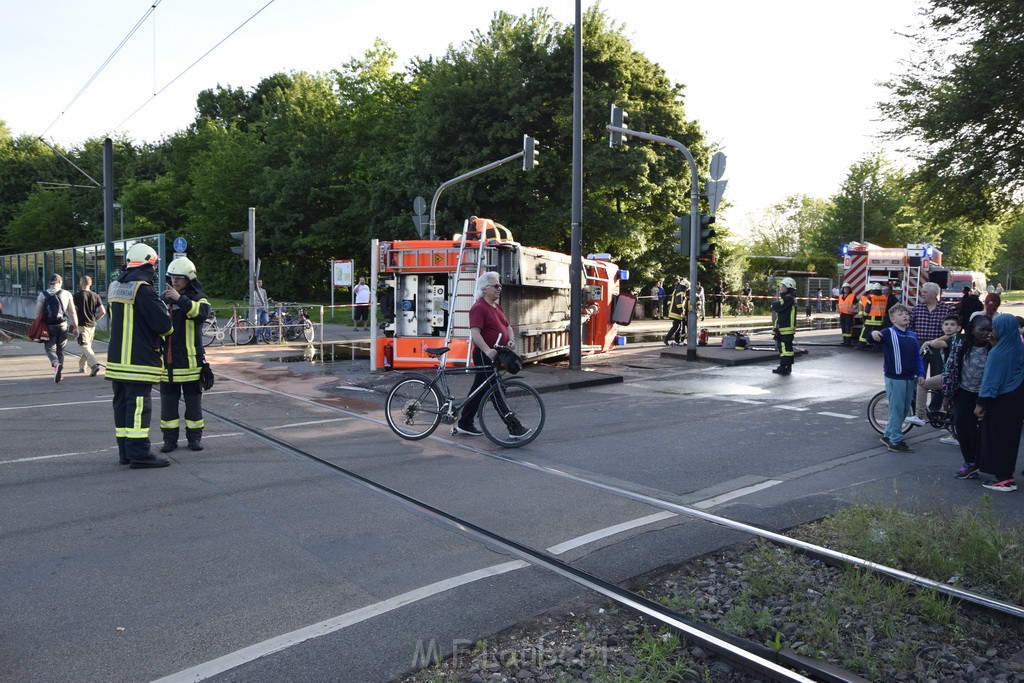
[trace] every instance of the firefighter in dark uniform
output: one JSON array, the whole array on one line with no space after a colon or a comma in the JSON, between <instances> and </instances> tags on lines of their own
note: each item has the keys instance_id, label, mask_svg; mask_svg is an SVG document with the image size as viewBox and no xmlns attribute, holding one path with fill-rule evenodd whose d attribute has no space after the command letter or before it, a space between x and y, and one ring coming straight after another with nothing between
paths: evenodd
<instances>
[{"instance_id":1,"label":"firefighter in dark uniform","mask_svg":"<svg viewBox=\"0 0 1024 683\"><path fill-rule=\"evenodd\" d=\"M177 258L170 263L167 269L168 288L162 293L173 324L173 332L167 342L164 355L165 366L160 385L161 409L160 423L163 439L162 454L176 450L180 430L179 399L184 398L185 434L189 449L196 451L204 450L201 440L204 426L200 374L205 358L202 336L202 324L210 316L211 308L197 275L193 262L187 258Z\"/></svg>"},{"instance_id":2,"label":"firefighter in dark uniform","mask_svg":"<svg viewBox=\"0 0 1024 683\"><path fill-rule=\"evenodd\" d=\"M671 327L663 339L664 345L669 345L670 341L676 345L680 345L686 336L687 318L689 310L689 281L681 277L677 282L671 295L668 316L672 321Z\"/></svg>"},{"instance_id":3,"label":"firefighter in dark uniform","mask_svg":"<svg viewBox=\"0 0 1024 683\"><path fill-rule=\"evenodd\" d=\"M796 284L792 277L785 277L780 280L780 291L777 299L772 304L772 310L775 315L775 337L779 345L779 366L771 372L776 374L787 375L791 374L795 356L793 344L795 335L797 311L796 292Z\"/></svg>"},{"instance_id":4,"label":"firefighter in dark uniform","mask_svg":"<svg viewBox=\"0 0 1024 683\"><path fill-rule=\"evenodd\" d=\"M887 310L888 297L883 293L881 283L875 282L870 285L862 300L863 327L858 347L860 349L871 349L875 347L871 333L875 331L880 331L883 327Z\"/></svg>"},{"instance_id":5,"label":"firefighter in dark uniform","mask_svg":"<svg viewBox=\"0 0 1024 683\"><path fill-rule=\"evenodd\" d=\"M151 453L149 435L152 385L160 381L163 370L162 351L165 339L172 333L172 323L166 308L155 290L157 254L150 246L139 243L127 250L125 272L108 287L108 309L110 313L110 335L105 377L112 382L115 432L121 464L129 464L132 469L162 467L168 466L170 462Z\"/></svg>"}]
</instances>

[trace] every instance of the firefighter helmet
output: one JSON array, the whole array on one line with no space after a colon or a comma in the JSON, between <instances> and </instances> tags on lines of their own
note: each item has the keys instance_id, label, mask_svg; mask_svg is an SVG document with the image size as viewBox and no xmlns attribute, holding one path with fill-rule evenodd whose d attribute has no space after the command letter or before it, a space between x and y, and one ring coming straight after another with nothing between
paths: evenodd
<instances>
[{"instance_id":1,"label":"firefighter helmet","mask_svg":"<svg viewBox=\"0 0 1024 683\"><path fill-rule=\"evenodd\" d=\"M126 260L126 268L138 267L147 264L156 264L159 259L157 252L151 247L142 243L137 243L129 248L125 256Z\"/></svg>"},{"instance_id":2,"label":"firefighter helmet","mask_svg":"<svg viewBox=\"0 0 1024 683\"><path fill-rule=\"evenodd\" d=\"M197 277L195 266L190 259L184 257L175 259L168 265L166 273L169 276L178 276L187 277L190 281Z\"/></svg>"},{"instance_id":3,"label":"firefighter helmet","mask_svg":"<svg viewBox=\"0 0 1024 683\"><path fill-rule=\"evenodd\" d=\"M796 283L794 279L790 277L785 277L780 280L780 285L785 288L790 289L796 289Z\"/></svg>"},{"instance_id":4,"label":"firefighter helmet","mask_svg":"<svg viewBox=\"0 0 1024 683\"><path fill-rule=\"evenodd\" d=\"M679 282L683 287L688 288L690 287L690 282L689 280L685 278L680 278Z\"/></svg>"},{"instance_id":5,"label":"firefighter helmet","mask_svg":"<svg viewBox=\"0 0 1024 683\"><path fill-rule=\"evenodd\" d=\"M882 286L880 282L875 282L870 284L868 288L869 291L878 292L882 292Z\"/></svg>"},{"instance_id":6,"label":"firefighter helmet","mask_svg":"<svg viewBox=\"0 0 1024 683\"><path fill-rule=\"evenodd\" d=\"M852 291L852 285L848 282L844 282L841 287L842 288L850 288Z\"/></svg>"}]
</instances>

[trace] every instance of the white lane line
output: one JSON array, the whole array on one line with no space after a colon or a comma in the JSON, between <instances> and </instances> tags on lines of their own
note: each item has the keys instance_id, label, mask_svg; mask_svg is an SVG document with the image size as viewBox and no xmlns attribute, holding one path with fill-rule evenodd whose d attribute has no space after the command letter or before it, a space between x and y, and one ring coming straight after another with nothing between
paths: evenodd
<instances>
[{"instance_id":1,"label":"white lane line","mask_svg":"<svg viewBox=\"0 0 1024 683\"><path fill-rule=\"evenodd\" d=\"M569 541L547 548L548 553L559 555L574 549L616 534L677 516L674 512L663 511L655 514L619 524L581 536Z\"/></svg>"},{"instance_id":2,"label":"white lane line","mask_svg":"<svg viewBox=\"0 0 1024 683\"><path fill-rule=\"evenodd\" d=\"M773 408L785 410L796 411L800 412L810 410L807 408L793 406L779 405L774 405Z\"/></svg>"},{"instance_id":3,"label":"white lane line","mask_svg":"<svg viewBox=\"0 0 1024 683\"><path fill-rule=\"evenodd\" d=\"M25 405L0 407L0 411L29 410L34 410L42 408L54 408L87 404L104 403L110 403L113 397L112 394L94 400L78 401L59 403L49 403L38 405ZM202 392L206 395L211 395L237 393L237 390L225 390L223 391L218 391ZM152 397L153 400L159 401L159 393L154 393Z\"/></svg>"},{"instance_id":4,"label":"white lane line","mask_svg":"<svg viewBox=\"0 0 1024 683\"><path fill-rule=\"evenodd\" d=\"M769 480L762 483L743 488L694 503L690 507L701 509L708 509L733 499L748 495L774 486L783 483L781 480Z\"/></svg>"},{"instance_id":5,"label":"white lane line","mask_svg":"<svg viewBox=\"0 0 1024 683\"><path fill-rule=\"evenodd\" d=\"M0 465L29 462L49 459L92 455L106 453L117 450L116 445L106 448L92 451L76 452L28 457L24 458L8 460L0 460ZM221 434L204 435L205 440L243 435L243 432L230 432Z\"/></svg>"},{"instance_id":6,"label":"white lane line","mask_svg":"<svg viewBox=\"0 0 1024 683\"><path fill-rule=\"evenodd\" d=\"M836 413L832 412L819 412L816 414L824 416L841 418L846 419L854 419L858 416L853 415Z\"/></svg>"},{"instance_id":7,"label":"white lane line","mask_svg":"<svg viewBox=\"0 0 1024 683\"><path fill-rule=\"evenodd\" d=\"M527 567L528 563L524 561L513 561L488 567L434 583L336 617L263 641L221 657L178 672L156 680L151 683L195 683L220 674L255 660L286 649L311 639L323 636L416 602L470 583ZM676 513L665 511L605 528L548 548L548 552L558 554L628 530L674 517Z\"/></svg>"},{"instance_id":8,"label":"white lane line","mask_svg":"<svg viewBox=\"0 0 1024 683\"><path fill-rule=\"evenodd\" d=\"M344 417L342 418L335 418L302 422L274 426L265 428L267 431L284 429L304 426L319 425L334 422L349 421L355 418L351 417Z\"/></svg>"},{"instance_id":9,"label":"white lane line","mask_svg":"<svg viewBox=\"0 0 1024 683\"><path fill-rule=\"evenodd\" d=\"M529 563L519 560L496 565L431 584L345 614L272 638L210 661L156 680L152 683L180 683L201 681L263 657L286 649L311 639L320 637L460 586L526 567Z\"/></svg>"}]
</instances>

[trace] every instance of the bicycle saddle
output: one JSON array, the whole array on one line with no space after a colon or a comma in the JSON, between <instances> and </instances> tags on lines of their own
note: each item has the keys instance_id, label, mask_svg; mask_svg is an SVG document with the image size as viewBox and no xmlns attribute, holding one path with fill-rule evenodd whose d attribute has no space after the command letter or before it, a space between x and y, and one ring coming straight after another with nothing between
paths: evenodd
<instances>
[{"instance_id":1,"label":"bicycle saddle","mask_svg":"<svg viewBox=\"0 0 1024 683\"><path fill-rule=\"evenodd\" d=\"M424 347L423 350L428 354L434 356L438 356L442 355L450 350L450 347L446 346L441 347Z\"/></svg>"}]
</instances>

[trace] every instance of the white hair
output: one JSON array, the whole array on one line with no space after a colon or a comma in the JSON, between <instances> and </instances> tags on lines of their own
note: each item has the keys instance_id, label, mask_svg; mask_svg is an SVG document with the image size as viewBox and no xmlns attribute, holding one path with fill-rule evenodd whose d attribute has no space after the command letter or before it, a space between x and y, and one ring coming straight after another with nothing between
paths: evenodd
<instances>
[{"instance_id":1,"label":"white hair","mask_svg":"<svg viewBox=\"0 0 1024 683\"><path fill-rule=\"evenodd\" d=\"M937 283L933 282L927 282L922 285L922 291L930 292L934 294L939 294L941 291L941 287Z\"/></svg>"},{"instance_id":2,"label":"white hair","mask_svg":"<svg viewBox=\"0 0 1024 683\"><path fill-rule=\"evenodd\" d=\"M483 272L477 279L475 287L475 299L479 299L483 297L484 289L491 284L492 279L496 282L500 283L500 274L493 271Z\"/></svg>"}]
</instances>

